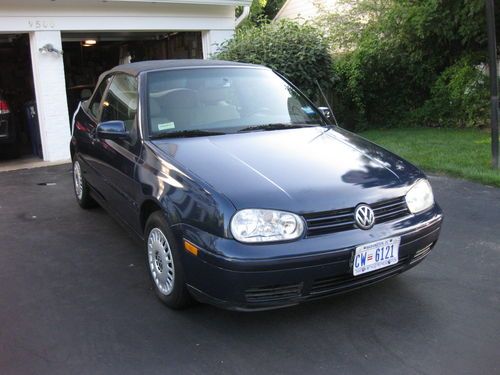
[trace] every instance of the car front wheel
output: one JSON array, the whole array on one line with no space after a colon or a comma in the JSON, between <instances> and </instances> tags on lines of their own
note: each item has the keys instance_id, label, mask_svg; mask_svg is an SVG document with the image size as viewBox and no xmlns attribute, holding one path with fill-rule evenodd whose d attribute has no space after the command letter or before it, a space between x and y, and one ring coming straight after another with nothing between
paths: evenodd
<instances>
[{"instance_id":1,"label":"car front wheel","mask_svg":"<svg viewBox=\"0 0 500 375\"><path fill-rule=\"evenodd\" d=\"M73 178L74 188L76 199L78 203L82 208L86 209L94 207L97 205L93 198L91 197L90 192L90 188L83 175L82 171L81 166L78 160L73 161Z\"/></svg>"},{"instance_id":2,"label":"car front wheel","mask_svg":"<svg viewBox=\"0 0 500 375\"><path fill-rule=\"evenodd\" d=\"M148 220L146 226L146 244L148 267L154 290L160 300L169 307L176 309L181 309L187 307L192 304L192 299L187 289L181 262L180 262L178 249L173 235L161 211L157 211L152 214Z\"/></svg>"}]
</instances>

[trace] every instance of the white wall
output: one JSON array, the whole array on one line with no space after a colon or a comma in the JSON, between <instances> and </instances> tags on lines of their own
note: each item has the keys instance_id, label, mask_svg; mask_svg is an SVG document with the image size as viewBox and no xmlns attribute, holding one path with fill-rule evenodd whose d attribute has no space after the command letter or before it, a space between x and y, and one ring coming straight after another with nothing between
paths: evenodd
<instances>
[{"instance_id":1,"label":"white wall","mask_svg":"<svg viewBox=\"0 0 500 375\"><path fill-rule=\"evenodd\" d=\"M62 50L61 32L57 31L37 31L30 33L30 44L35 91L44 160L49 161L57 161L70 159L69 146L70 136L69 119L67 103L63 57L55 53L42 53L38 50L48 44L52 44L54 48Z\"/></svg>"},{"instance_id":2,"label":"white wall","mask_svg":"<svg viewBox=\"0 0 500 375\"><path fill-rule=\"evenodd\" d=\"M202 32L202 36L203 58L207 59L218 50L219 46L225 41L229 39L233 36L234 32L233 30L211 30Z\"/></svg>"},{"instance_id":3,"label":"white wall","mask_svg":"<svg viewBox=\"0 0 500 375\"><path fill-rule=\"evenodd\" d=\"M313 18L317 15L317 10L314 4L314 0L288 0L276 16L275 19L280 19L284 18L293 19L302 18L307 20Z\"/></svg>"},{"instance_id":4,"label":"white wall","mask_svg":"<svg viewBox=\"0 0 500 375\"><path fill-rule=\"evenodd\" d=\"M287 0L274 19L276 20L284 18L295 20L304 20L304 21L313 19L319 15L318 9L320 8L326 11L338 11L347 7L342 4L338 4L338 0Z\"/></svg>"},{"instance_id":5,"label":"white wall","mask_svg":"<svg viewBox=\"0 0 500 375\"><path fill-rule=\"evenodd\" d=\"M234 6L187 5L147 3L142 4L130 3L100 2L88 7L83 0L74 5L61 4L60 2L50 2L27 5L5 3L9 0L3 0L0 4L0 32L21 32L41 30L80 31L141 31L188 30L192 31L203 30L234 30Z\"/></svg>"}]
</instances>

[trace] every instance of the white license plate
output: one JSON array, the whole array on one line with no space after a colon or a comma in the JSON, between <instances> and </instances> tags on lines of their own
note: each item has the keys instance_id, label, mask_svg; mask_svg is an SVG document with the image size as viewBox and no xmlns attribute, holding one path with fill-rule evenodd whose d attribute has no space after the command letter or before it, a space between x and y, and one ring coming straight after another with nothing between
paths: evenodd
<instances>
[{"instance_id":1,"label":"white license plate","mask_svg":"<svg viewBox=\"0 0 500 375\"><path fill-rule=\"evenodd\" d=\"M399 246L401 241L401 237L395 237L366 244L356 247L353 265L353 275L355 276L390 266L396 264L398 261Z\"/></svg>"}]
</instances>

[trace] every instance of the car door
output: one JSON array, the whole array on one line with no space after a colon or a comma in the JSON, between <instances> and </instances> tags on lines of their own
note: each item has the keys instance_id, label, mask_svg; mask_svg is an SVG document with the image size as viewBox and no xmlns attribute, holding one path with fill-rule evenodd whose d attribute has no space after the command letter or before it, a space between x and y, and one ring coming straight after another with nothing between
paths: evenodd
<instances>
[{"instance_id":1,"label":"car door","mask_svg":"<svg viewBox=\"0 0 500 375\"><path fill-rule=\"evenodd\" d=\"M111 75L102 80L94 92L90 100L86 103L82 103L82 106L75 119L73 134L78 140L78 153L83 174L91 186L101 194L104 187L103 180L99 171L99 167L101 156L101 148L96 137L96 130L102 106L102 100L108 86L112 79Z\"/></svg>"},{"instance_id":2,"label":"car door","mask_svg":"<svg viewBox=\"0 0 500 375\"><path fill-rule=\"evenodd\" d=\"M122 219L134 228L139 209L138 204L138 197L140 193L140 187L135 177L137 163L140 157L142 145L139 127L138 110L138 86L137 77L122 73L116 73L103 98L100 116L100 123L111 121L123 121L128 132L128 138L115 140L99 139L100 149L100 162L99 169L103 176L106 184L105 197L110 207Z\"/></svg>"}]
</instances>

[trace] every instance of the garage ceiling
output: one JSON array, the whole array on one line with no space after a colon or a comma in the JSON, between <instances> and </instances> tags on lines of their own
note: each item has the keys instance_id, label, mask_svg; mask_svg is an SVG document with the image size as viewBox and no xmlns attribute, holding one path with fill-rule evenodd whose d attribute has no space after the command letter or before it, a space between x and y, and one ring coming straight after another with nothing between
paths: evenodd
<instances>
[{"instance_id":1,"label":"garage ceiling","mask_svg":"<svg viewBox=\"0 0 500 375\"><path fill-rule=\"evenodd\" d=\"M21 35L23 34L4 34L0 33L0 44L11 43Z\"/></svg>"},{"instance_id":2,"label":"garage ceiling","mask_svg":"<svg viewBox=\"0 0 500 375\"><path fill-rule=\"evenodd\" d=\"M78 32L74 33L70 32L62 32L62 42L77 42L89 39L94 39L101 42L108 41L122 41L145 40L158 40L167 38L170 34L175 34L175 32L165 32L161 33L145 32Z\"/></svg>"}]
</instances>

